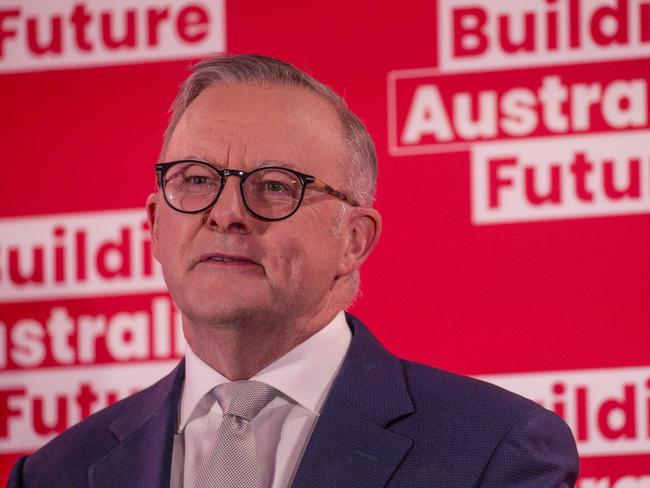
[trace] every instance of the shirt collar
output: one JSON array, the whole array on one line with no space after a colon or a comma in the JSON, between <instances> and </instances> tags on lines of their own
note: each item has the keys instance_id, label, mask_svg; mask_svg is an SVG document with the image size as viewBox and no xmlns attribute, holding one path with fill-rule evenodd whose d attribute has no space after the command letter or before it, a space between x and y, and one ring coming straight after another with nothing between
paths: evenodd
<instances>
[{"instance_id":1,"label":"shirt collar","mask_svg":"<svg viewBox=\"0 0 650 488\"><path fill-rule=\"evenodd\" d=\"M276 360L257 373L250 379L267 383L305 408L318 415L336 375L340 368L350 343L352 336L344 314L341 310L328 325ZM186 371L181 403L179 429L183 429L189 420L194 410L205 394L217 386L230 380L199 359L188 344L185 355Z\"/></svg>"},{"instance_id":2,"label":"shirt collar","mask_svg":"<svg viewBox=\"0 0 650 488\"><path fill-rule=\"evenodd\" d=\"M185 353L185 376L181 398L181 402L179 427L179 431L184 429L193 412L203 397L212 389L221 384L229 381L227 378L201 360L187 343Z\"/></svg>"}]
</instances>

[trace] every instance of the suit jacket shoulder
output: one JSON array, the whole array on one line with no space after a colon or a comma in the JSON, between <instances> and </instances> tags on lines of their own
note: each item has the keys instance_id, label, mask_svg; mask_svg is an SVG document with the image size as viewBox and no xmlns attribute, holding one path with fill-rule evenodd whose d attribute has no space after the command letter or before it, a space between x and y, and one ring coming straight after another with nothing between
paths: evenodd
<instances>
[{"instance_id":1,"label":"suit jacket shoulder","mask_svg":"<svg viewBox=\"0 0 650 488\"><path fill-rule=\"evenodd\" d=\"M550 487L573 486L578 474L578 456L573 437L567 425L556 415L532 401L496 386L477 379L461 376L412 362L402 361L406 381L416 407L414 414L395 424L394 429L405 435L417 436L419 442L414 447L413 457L406 461L405 470L410 465L421 472L424 458L433 454L439 457L438 470L442 465L448 475L452 474L472 487L478 481L482 487L491 486L546 486Z\"/></svg>"},{"instance_id":2,"label":"suit jacket shoulder","mask_svg":"<svg viewBox=\"0 0 650 488\"><path fill-rule=\"evenodd\" d=\"M134 458L141 456L146 459L148 454L145 446L137 444L143 432L148 432L146 442L156 446L157 439L161 445L171 443L175 426L177 401L184 372L182 361L171 373L153 385L94 414L69 429L26 458L21 459L13 469L7 486L49 487L47 488L89 486L92 476L99 478L97 486L101 486L103 460L108 461L120 451L121 446L131 444ZM127 473L125 479L130 480L121 486L137 486ZM160 476L165 477L163 466L159 465ZM153 428L147 430L149 423ZM141 453L136 450L142 448Z\"/></svg>"}]
</instances>

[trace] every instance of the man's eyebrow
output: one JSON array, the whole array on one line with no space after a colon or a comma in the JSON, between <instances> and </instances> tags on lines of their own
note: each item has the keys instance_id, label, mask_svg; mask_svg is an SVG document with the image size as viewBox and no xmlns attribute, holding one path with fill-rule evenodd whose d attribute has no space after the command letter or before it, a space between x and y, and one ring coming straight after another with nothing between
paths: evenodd
<instances>
[{"instance_id":1,"label":"man's eyebrow","mask_svg":"<svg viewBox=\"0 0 650 488\"><path fill-rule=\"evenodd\" d=\"M203 156L200 156L196 154L190 154L182 160L191 160L206 163L220 170L225 169L226 166L221 162L218 162L212 158Z\"/></svg>"},{"instance_id":2,"label":"man's eyebrow","mask_svg":"<svg viewBox=\"0 0 650 488\"><path fill-rule=\"evenodd\" d=\"M203 162L214 166L220 166L214 160L208 157L199 156L198 154L189 154L179 160L187 160Z\"/></svg>"},{"instance_id":3,"label":"man's eyebrow","mask_svg":"<svg viewBox=\"0 0 650 488\"><path fill-rule=\"evenodd\" d=\"M286 169L296 170L295 165L290 164L286 162L277 160L261 160L254 165L254 170L263 167L267 167L272 166L277 167L288 168Z\"/></svg>"}]
</instances>

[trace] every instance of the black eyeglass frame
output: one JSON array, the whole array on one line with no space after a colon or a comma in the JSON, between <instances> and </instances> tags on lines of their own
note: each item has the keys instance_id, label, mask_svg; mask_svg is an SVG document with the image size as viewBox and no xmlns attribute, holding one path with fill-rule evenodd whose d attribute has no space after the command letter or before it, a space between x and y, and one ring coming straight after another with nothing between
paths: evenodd
<instances>
[{"instance_id":1,"label":"black eyeglass frame","mask_svg":"<svg viewBox=\"0 0 650 488\"><path fill-rule=\"evenodd\" d=\"M301 207L307 185L311 185L313 189L330 195L355 207L362 206L359 202L344 193L337 190L313 176L282 166L263 166L248 172L242 170L229 168L219 169L213 165L204 161L187 159L154 164L158 179L158 184L163 194L166 203L174 210L182 213L193 214L204 212L216 204L224 188L229 176L238 176L240 180L240 193L246 210L259 219L267 221L278 221L291 217ZM296 206L288 215L277 218L271 218L260 215L251 209L245 197L244 186L246 179L251 175L257 172L270 169L281 170L289 172L297 177L301 183L301 193ZM165 190L165 176L172 167L181 163L192 163L206 166L218 173L220 177L220 186L215 196L209 204L200 209L190 211L177 208L168 200Z\"/></svg>"}]
</instances>

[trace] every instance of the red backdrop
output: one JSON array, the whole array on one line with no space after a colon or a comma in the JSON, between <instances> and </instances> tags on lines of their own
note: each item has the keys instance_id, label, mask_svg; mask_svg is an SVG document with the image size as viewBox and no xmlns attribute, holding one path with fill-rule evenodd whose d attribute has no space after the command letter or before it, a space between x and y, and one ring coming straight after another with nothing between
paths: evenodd
<instances>
[{"instance_id":1,"label":"red backdrop","mask_svg":"<svg viewBox=\"0 0 650 488\"><path fill-rule=\"evenodd\" d=\"M535 399L564 416L577 437L582 459L581 487L650 487L650 259L650 140L648 94L650 71L650 0L413 1L402 3L361 1L301 2L293 5L255 0L152 0L29 2L3 0L0 6L0 201L0 483L18 455L33 450L72 423L163 375L183 353L177 314L165 293L157 266L150 257L142 204L153 187L153 172L172 99L191 62L212 51L252 52L285 58L335 88L364 120L376 142L380 165L377 206L385 219L383 236L362 274L362 294L353 309L395 354L460 373L477 375Z\"/></svg>"}]
</instances>

